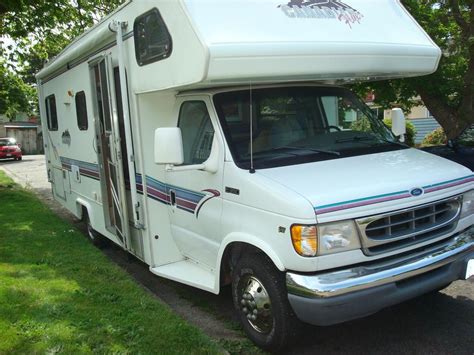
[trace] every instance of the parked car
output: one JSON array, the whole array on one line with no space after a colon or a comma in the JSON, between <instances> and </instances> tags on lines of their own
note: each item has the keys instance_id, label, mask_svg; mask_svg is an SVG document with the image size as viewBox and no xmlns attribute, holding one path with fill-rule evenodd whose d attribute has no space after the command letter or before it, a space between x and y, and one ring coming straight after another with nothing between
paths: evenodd
<instances>
[{"instance_id":1,"label":"parked car","mask_svg":"<svg viewBox=\"0 0 474 355\"><path fill-rule=\"evenodd\" d=\"M22 160L22 156L21 145L13 138L0 138L0 159L7 159Z\"/></svg>"},{"instance_id":2,"label":"parked car","mask_svg":"<svg viewBox=\"0 0 474 355\"><path fill-rule=\"evenodd\" d=\"M474 124L468 128L460 135L456 139L448 140L446 145L426 147L422 148L423 150L428 152L448 159L454 161L467 167L472 170L474 170Z\"/></svg>"}]
</instances>

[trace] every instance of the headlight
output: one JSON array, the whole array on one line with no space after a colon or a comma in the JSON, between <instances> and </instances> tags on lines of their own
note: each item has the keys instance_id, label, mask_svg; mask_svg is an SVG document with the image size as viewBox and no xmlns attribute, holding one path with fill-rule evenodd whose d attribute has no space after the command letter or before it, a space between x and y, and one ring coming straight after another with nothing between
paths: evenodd
<instances>
[{"instance_id":1,"label":"headlight","mask_svg":"<svg viewBox=\"0 0 474 355\"><path fill-rule=\"evenodd\" d=\"M300 255L306 257L313 257L317 255L327 255L361 248L359 236L353 220L339 222L308 226L302 225L293 225L291 228L291 234L293 246L296 252Z\"/></svg>"},{"instance_id":2,"label":"headlight","mask_svg":"<svg viewBox=\"0 0 474 355\"><path fill-rule=\"evenodd\" d=\"M319 247L319 254L322 255L332 254L361 248L359 236L354 221L345 221L318 225Z\"/></svg>"},{"instance_id":3,"label":"headlight","mask_svg":"<svg viewBox=\"0 0 474 355\"><path fill-rule=\"evenodd\" d=\"M317 231L316 226L312 225L307 226L303 225L293 225L291 228L291 235L293 246L296 252L300 255L306 257L312 257L316 256L318 250L317 235Z\"/></svg>"},{"instance_id":4,"label":"headlight","mask_svg":"<svg viewBox=\"0 0 474 355\"><path fill-rule=\"evenodd\" d=\"M474 190L471 190L463 195L463 200L460 219L471 215L474 213Z\"/></svg>"}]
</instances>

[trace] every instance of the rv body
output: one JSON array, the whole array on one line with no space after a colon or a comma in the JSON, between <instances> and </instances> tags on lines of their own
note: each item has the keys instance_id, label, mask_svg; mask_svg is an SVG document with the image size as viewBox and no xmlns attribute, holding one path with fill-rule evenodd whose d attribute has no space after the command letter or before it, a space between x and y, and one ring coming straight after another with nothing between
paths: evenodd
<instances>
[{"instance_id":1,"label":"rv body","mask_svg":"<svg viewBox=\"0 0 474 355\"><path fill-rule=\"evenodd\" d=\"M383 308L471 276L474 256L472 201L474 176L469 169L432 155L402 146L379 125L349 91L336 85L360 81L425 75L436 71L441 51L397 1L303 2L296 4L273 0L256 3L250 1L202 2L193 0L157 1L128 2L72 43L37 75L48 173L54 197L79 218L87 218L91 231L106 237L149 265L151 273L218 294L222 286L233 282L235 303L249 336L262 347L279 348L288 334L276 309L288 308L289 317L320 325L333 324L371 314ZM315 116L318 109L328 146L292 147L293 141L304 141L295 132L311 130L293 126L302 116ZM384 133L377 144L362 143L372 138L354 134L354 124L362 116ZM279 291L273 290L255 274L244 275L245 266L257 264L274 276ZM349 147L335 151L336 144ZM280 139L280 147L271 142Z\"/></svg>"}]
</instances>

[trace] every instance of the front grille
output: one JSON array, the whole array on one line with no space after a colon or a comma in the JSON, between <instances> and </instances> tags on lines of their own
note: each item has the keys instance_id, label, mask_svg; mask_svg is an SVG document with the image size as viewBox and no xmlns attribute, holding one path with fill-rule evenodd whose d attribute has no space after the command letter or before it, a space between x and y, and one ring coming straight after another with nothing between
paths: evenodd
<instances>
[{"instance_id":1,"label":"front grille","mask_svg":"<svg viewBox=\"0 0 474 355\"><path fill-rule=\"evenodd\" d=\"M458 197L453 198L415 207L410 209L364 218L357 220L358 225L360 230L365 253L369 255L373 255L405 247L439 237L449 232L455 228L459 216L462 203L462 199L459 195Z\"/></svg>"}]
</instances>

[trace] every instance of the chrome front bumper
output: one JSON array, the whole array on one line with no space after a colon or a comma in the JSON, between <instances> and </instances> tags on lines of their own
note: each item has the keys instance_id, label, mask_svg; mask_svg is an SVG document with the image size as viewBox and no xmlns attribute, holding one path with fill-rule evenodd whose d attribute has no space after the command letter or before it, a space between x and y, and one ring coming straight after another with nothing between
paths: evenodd
<instances>
[{"instance_id":1,"label":"chrome front bumper","mask_svg":"<svg viewBox=\"0 0 474 355\"><path fill-rule=\"evenodd\" d=\"M375 312L383 308L447 285L453 281L464 278L468 259L474 259L474 226L443 244L424 248L414 253L387 259L346 269L309 275L287 272L286 281L290 302L298 317L307 322L320 325L334 324L347 320L361 317ZM333 317L331 313L338 313Z\"/></svg>"}]
</instances>

